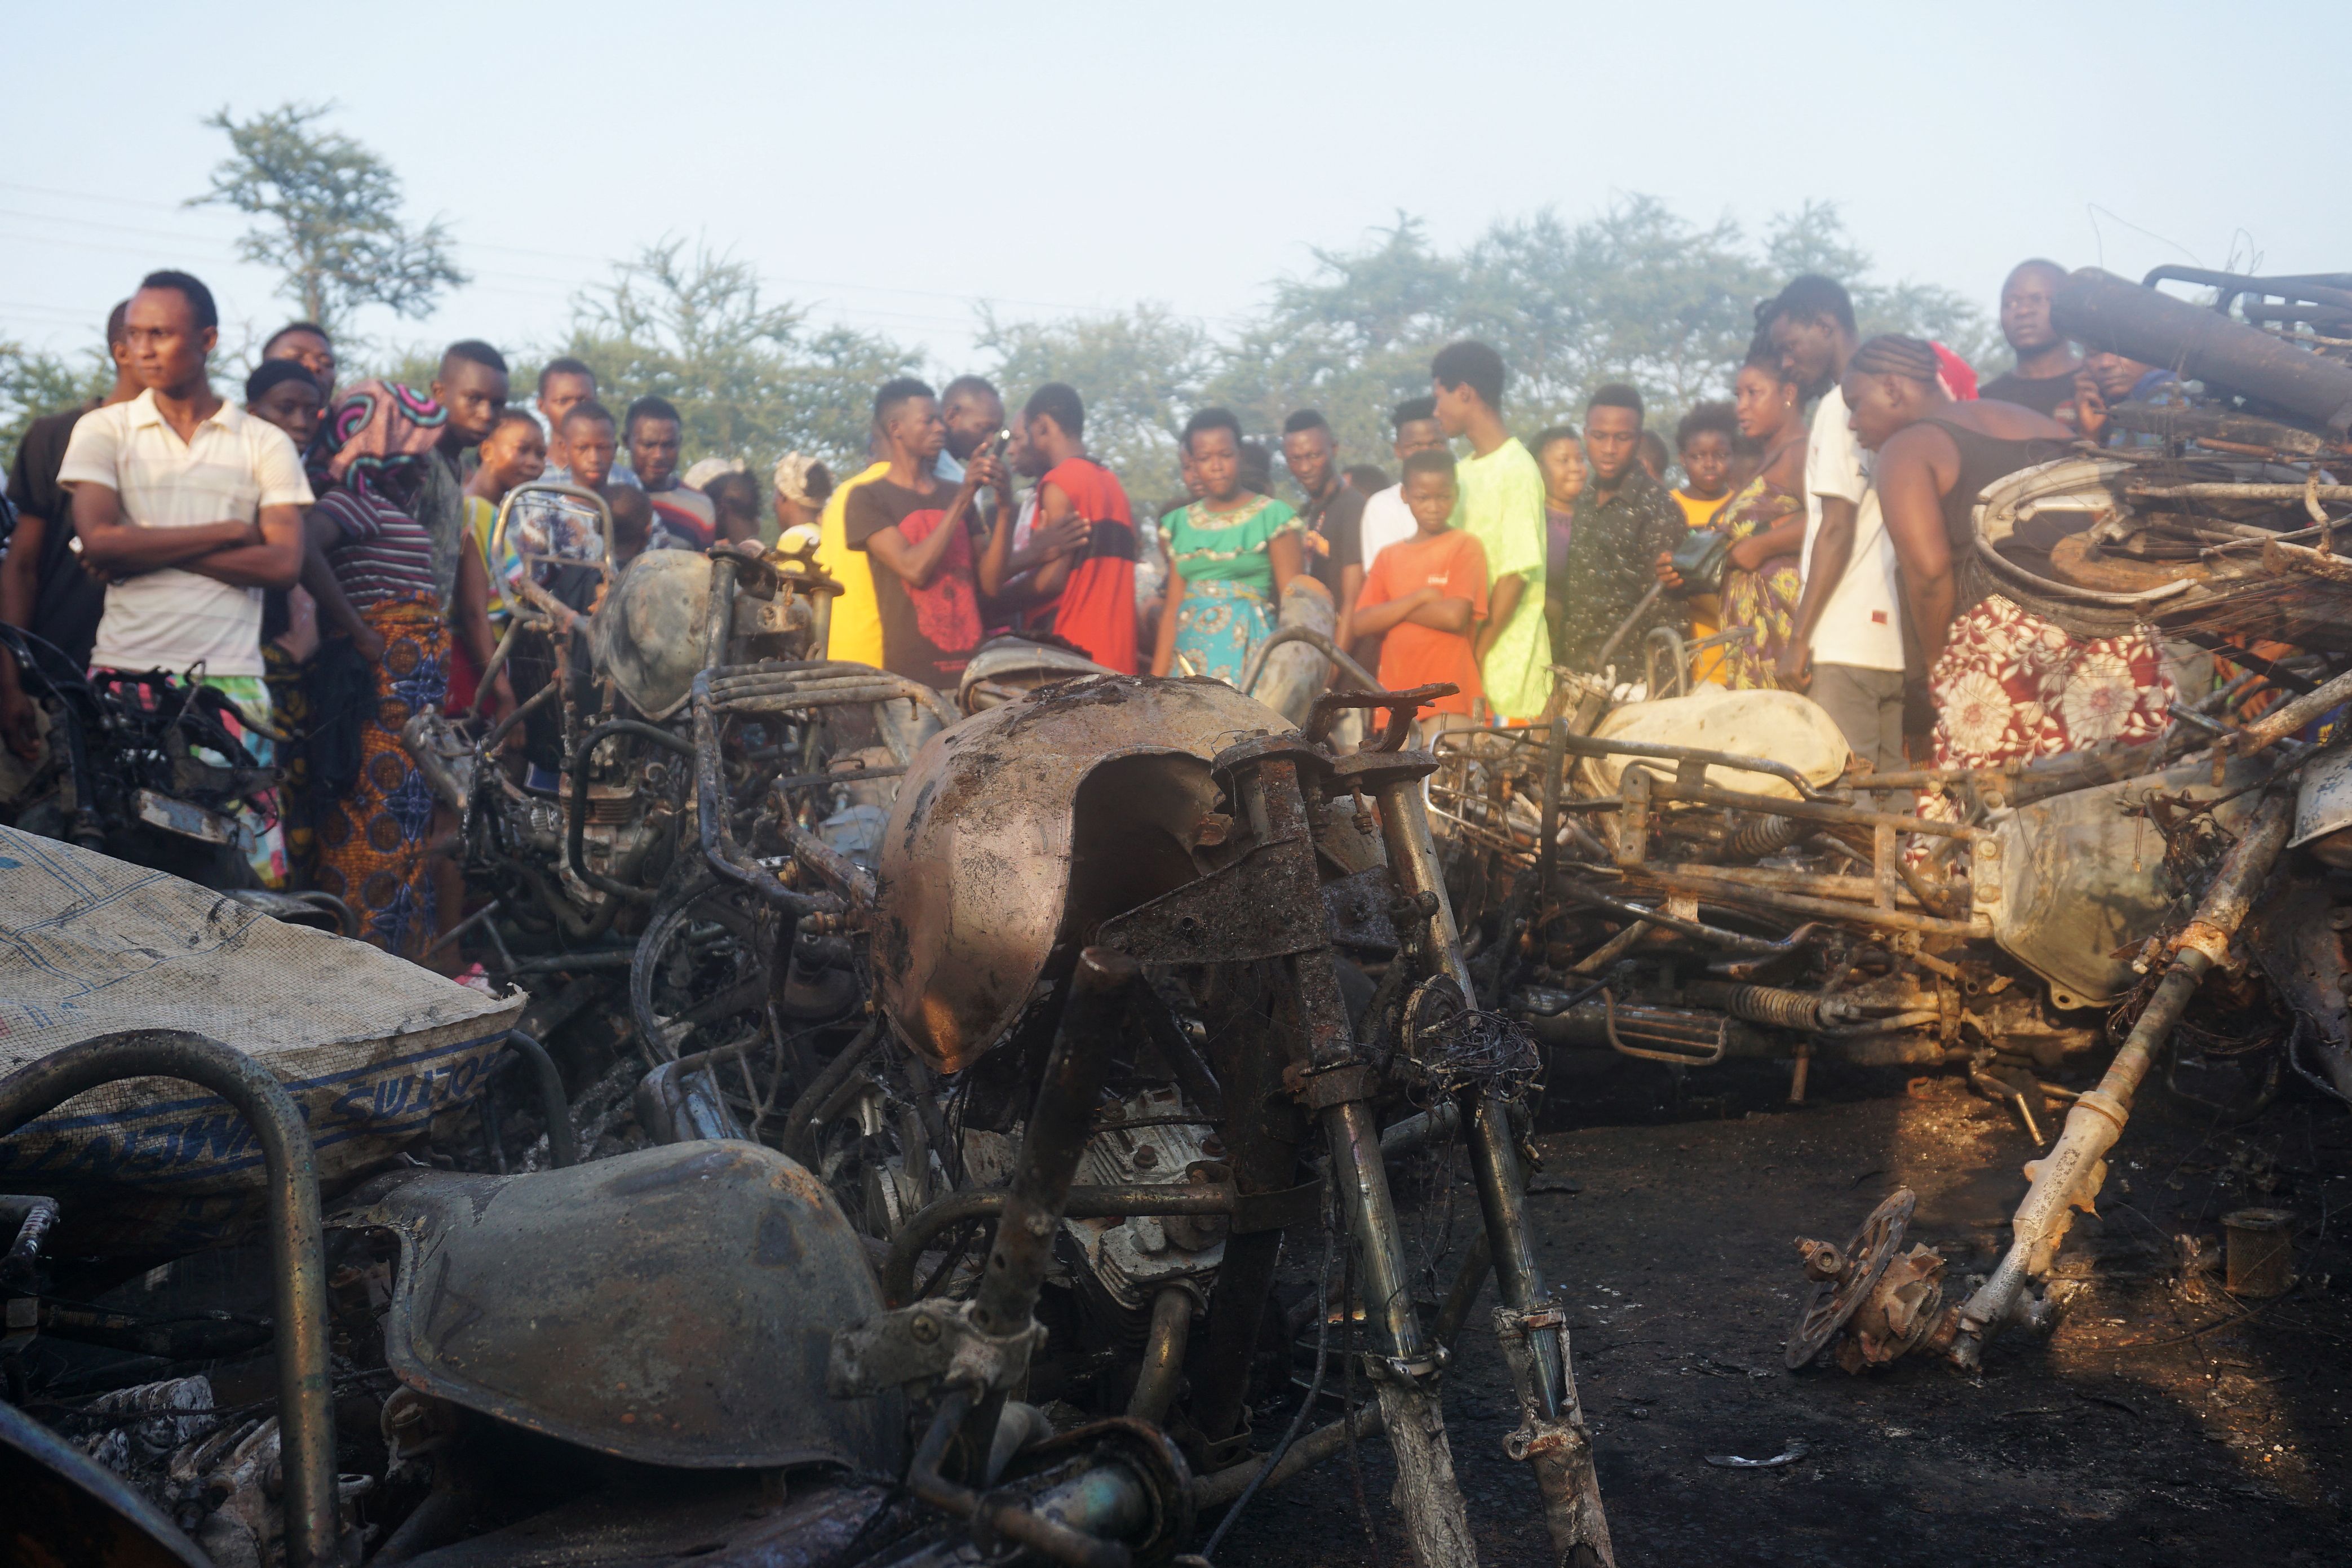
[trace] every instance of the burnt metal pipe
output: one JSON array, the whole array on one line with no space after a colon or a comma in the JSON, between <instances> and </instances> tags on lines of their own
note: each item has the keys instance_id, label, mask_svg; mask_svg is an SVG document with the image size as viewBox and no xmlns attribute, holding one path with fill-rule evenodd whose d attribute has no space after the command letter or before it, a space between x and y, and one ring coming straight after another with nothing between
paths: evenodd
<instances>
[{"instance_id":1,"label":"burnt metal pipe","mask_svg":"<svg viewBox=\"0 0 2352 1568\"><path fill-rule=\"evenodd\" d=\"M2183 377L2225 385L2322 426L2341 440L2352 422L2352 369L2296 347L2270 333L2094 268L2075 271L2052 299L2051 321L2063 336L2172 371Z\"/></svg>"},{"instance_id":2,"label":"burnt metal pipe","mask_svg":"<svg viewBox=\"0 0 2352 1568\"><path fill-rule=\"evenodd\" d=\"M62 1048L0 1079L0 1137L5 1137L83 1092L126 1079L159 1077L190 1081L219 1096L247 1121L261 1148L268 1184L278 1409L284 1458L287 1550L293 1568L322 1568L338 1561L340 1538L320 1208L314 1151L300 1109L275 1077L245 1054L190 1031L141 1030L112 1033Z\"/></svg>"},{"instance_id":3,"label":"burnt metal pipe","mask_svg":"<svg viewBox=\"0 0 2352 1568\"><path fill-rule=\"evenodd\" d=\"M1618 755L1654 760L1723 766L1733 771L1763 774L1781 779L1795 788L1805 802L1819 803L1837 811L1852 811L1855 808L1838 805L1832 795L1813 786L1794 766L1775 760L1672 744L1564 734L1559 740L1563 750L1580 757L1593 758ZM1771 812L1783 803L1777 797L1749 794L1728 803ZM1785 815L1805 815L1792 809ZM1682 798L1698 798L1686 793Z\"/></svg>"},{"instance_id":4,"label":"burnt metal pipe","mask_svg":"<svg viewBox=\"0 0 2352 1568\"><path fill-rule=\"evenodd\" d=\"M2239 732L2234 748L2243 753L2262 749L2287 738L2352 699L2352 671L2331 679L2308 693L2281 704L2243 727Z\"/></svg>"},{"instance_id":5,"label":"burnt metal pipe","mask_svg":"<svg viewBox=\"0 0 2352 1568\"><path fill-rule=\"evenodd\" d=\"M1234 1193L1226 1186L1172 1183L1075 1184L1069 1187L1062 1215L1067 1219L1146 1215L1231 1215L1234 1209ZM894 1308L907 1305L912 1297L914 1267L935 1240L960 1224L1001 1216L1009 1195L1004 1190L964 1190L948 1194L911 1215L894 1239L879 1274L885 1302Z\"/></svg>"},{"instance_id":6,"label":"burnt metal pipe","mask_svg":"<svg viewBox=\"0 0 2352 1568\"><path fill-rule=\"evenodd\" d=\"M1154 1299L1140 1373L1127 1408L1127 1416L1156 1424L1161 1420L1176 1396L1182 1371L1195 1302L1191 1289L1179 1286L1164 1287Z\"/></svg>"},{"instance_id":7,"label":"burnt metal pipe","mask_svg":"<svg viewBox=\"0 0 2352 1568\"><path fill-rule=\"evenodd\" d=\"M875 875L827 844L814 833L787 819L784 836L797 861L817 872L855 907L871 908L877 894Z\"/></svg>"},{"instance_id":8,"label":"burnt metal pipe","mask_svg":"<svg viewBox=\"0 0 2352 1568\"><path fill-rule=\"evenodd\" d=\"M975 1399L970 1390L957 1387L941 1403L909 1468L905 1484L917 1500L1075 1568L1129 1568L1133 1555L1124 1544L1097 1538L1005 1499L1002 1493L982 1494L945 1478L941 1467L956 1432L975 1415Z\"/></svg>"},{"instance_id":9,"label":"burnt metal pipe","mask_svg":"<svg viewBox=\"0 0 2352 1568\"><path fill-rule=\"evenodd\" d=\"M809 896L793 891L772 872L744 853L733 837L728 814L729 801L721 776L720 755L709 672L695 676L692 693L698 828L705 858L723 878L750 888L779 909L797 916L844 912L844 901L831 895Z\"/></svg>"},{"instance_id":10,"label":"burnt metal pipe","mask_svg":"<svg viewBox=\"0 0 2352 1568\"><path fill-rule=\"evenodd\" d=\"M982 1333L1003 1336L1026 1327L1052 1258L1052 1240L1063 1216L1079 1159L1091 1137L1093 1119L1129 991L1140 970L1134 961L1111 950L1090 947L1081 953L1073 973L1059 1037L1045 1070L971 1316Z\"/></svg>"},{"instance_id":11,"label":"burnt metal pipe","mask_svg":"<svg viewBox=\"0 0 2352 1568\"><path fill-rule=\"evenodd\" d=\"M2170 966L2096 1088L2077 1097L2056 1143L2037 1163L2031 1187L2012 1217L2012 1245L1993 1274L1958 1310L1958 1332L1948 1353L1957 1364L1971 1370L1979 1363L1985 1344L2015 1312L2029 1279L2046 1272L2078 1206L2088 1207L2105 1182L2105 1154L2121 1136L2138 1085L2207 973L2226 961L2230 944L2285 842L2294 816L2294 795L2282 790L2268 795L2228 853L2189 923L2174 940Z\"/></svg>"},{"instance_id":12,"label":"burnt metal pipe","mask_svg":"<svg viewBox=\"0 0 2352 1568\"><path fill-rule=\"evenodd\" d=\"M583 858L586 801L589 785L587 767L592 753L604 741L625 734L659 744L692 762L697 755L693 745L681 737L651 723L635 720L614 720L591 729L571 753L567 772L572 784L567 803L566 852L569 869L585 884L609 895L633 902L649 904L656 899L655 890L634 887L586 868Z\"/></svg>"},{"instance_id":13,"label":"burnt metal pipe","mask_svg":"<svg viewBox=\"0 0 2352 1568\"><path fill-rule=\"evenodd\" d=\"M1353 1437L1360 1440L1380 1432L1383 1424L1381 1408L1376 1401L1368 1401L1348 1416L1299 1436L1258 1485L1261 1489L1278 1486L1338 1453ZM1263 1465L1249 1461L1194 1479L1190 1489L1194 1508L1202 1510L1232 1503L1249 1489Z\"/></svg>"},{"instance_id":14,"label":"burnt metal pipe","mask_svg":"<svg viewBox=\"0 0 2352 1568\"><path fill-rule=\"evenodd\" d=\"M1339 647L1330 637L1307 625L1278 628L1249 656L1239 688L1245 694L1252 694L1270 654L1279 647L1294 642L1307 642L1361 689L1371 691L1383 689L1376 678L1359 662Z\"/></svg>"},{"instance_id":15,"label":"burnt metal pipe","mask_svg":"<svg viewBox=\"0 0 2352 1568\"><path fill-rule=\"evenodd\" d=\"M1731 952L1753 954L1777 953L1784 951L1782 945L1769 940L1709 926L1606 895L1585 884L1571 879L1562 885L1562 890L1580 902L1633 920L1637 920Z\"/></svg>"},{"instance_id":16,"label":"burnt metal pipe","mask_svg":"<svg viewBox=\"0 0 2352 1568\"><path fill-rule=\"evenodd\" d=\"M786 1115L781 1139L782 1152L806 1166L815 1156L814 1139L824 1118L824 1108L863 1064L879 1042L881 1025L870 1021L802 1091Z\"/></svg>"},{"instance_id":17,"label":"burnt metal pipe","mask_svg":"<svg viewBox=\"0 0 2352 1568\"><path fill-rule=\"evenodd\" d=\"M507 1046L529 1063L540 1098L542 1118L546 1121L551 1165L558 1169L578 1163L576 1139L571 1124L570 1109L562 1077L549 1051L540 1041L518 1029L508 1030Z\"/></svg>"}]
</instances>

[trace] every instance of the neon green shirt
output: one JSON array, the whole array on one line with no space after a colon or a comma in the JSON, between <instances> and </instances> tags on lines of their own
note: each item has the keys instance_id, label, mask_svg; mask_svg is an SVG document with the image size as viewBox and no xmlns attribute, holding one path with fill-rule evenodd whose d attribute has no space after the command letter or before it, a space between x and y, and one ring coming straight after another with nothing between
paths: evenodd
<instances>
[{"instance_id":1,"label":"neon green shirt","mask_svg":"<svg viewBox=\"0 0 2352 1568\"><path fill-rule=\"evenodd\" d=\"M1517 575L1526 584L1512 617L1486 656L1480 669L1487 700L1497 717L1528 720L1540 719L1552 687L1544 614L1546 521L1544 483L1536 460L1515 437L1486 455L1462 459L1456 467L1459 500L1453 522L1479 542L1489 567L1489 591L1506 576Z\"/></svg>"}]
</instances>

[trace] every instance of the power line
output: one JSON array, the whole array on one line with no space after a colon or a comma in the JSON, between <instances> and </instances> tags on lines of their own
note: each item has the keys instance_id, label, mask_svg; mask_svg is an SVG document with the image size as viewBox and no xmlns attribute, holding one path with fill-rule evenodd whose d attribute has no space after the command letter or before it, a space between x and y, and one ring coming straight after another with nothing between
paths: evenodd
<instances>
[{"instance_id":1,"label":"power line","mask_svg":"<svg viewBox=\"0 0 2352 1568\"><path fill-rule=\"evenodd\" d=\"M760 282L769 288L831 289L951 301L972 306L999 305L1055 311L1072 315L1112 314L1121 307L1044 300L1012 296L932 289L761 273ZM182 212L191 210L179 205L66 191L13 182L0 182L0 189L148 210ZM611 258L460 239L458 249L567 261L604 269L617 264ZM0 211L3 216L185 241L180 234L55 215ZM483 272L574 288L589 286L584 280L557 279L538 275L491 268ZM1249 324L1242 318L1195 316L1193 320L1234 329ZM230 245L235 241L201 237L215 245Z\"/></svg>"}]
</instances>

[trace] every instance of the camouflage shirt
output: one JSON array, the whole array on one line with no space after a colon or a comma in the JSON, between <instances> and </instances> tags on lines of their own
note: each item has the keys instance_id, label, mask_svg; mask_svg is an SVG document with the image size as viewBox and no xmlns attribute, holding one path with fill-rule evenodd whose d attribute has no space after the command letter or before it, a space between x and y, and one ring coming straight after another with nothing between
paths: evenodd
<instances>
[{"instance_id":1,"label":"camouflage shirt","mask_svg":"<svg viewBox=\"0 0 2352 1568\"><path fill-rule=\"evenodd\" d=\"M1656 582L1655 558L1678 547L1686 533L1685 519L1668 490L1636 464L1615 492L1599 500L1597 489L1588 489L1578 503L1563 573L1548 589L1564 606L1559 663L1570 668L1589 672L1601 647ZM1610 657L1621 678L1637 677L1643 658L1643 639L1653 626L1668 624L1688 636L1688 610L1683 599L1665 593L1654 601Z\"/></svg>"}]
</instances>

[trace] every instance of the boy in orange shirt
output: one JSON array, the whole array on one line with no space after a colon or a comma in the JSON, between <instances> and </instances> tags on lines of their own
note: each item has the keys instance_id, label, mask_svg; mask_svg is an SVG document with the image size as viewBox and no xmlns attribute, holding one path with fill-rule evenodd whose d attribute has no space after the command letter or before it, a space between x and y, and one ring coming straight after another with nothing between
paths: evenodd
<instances>
[{"instance_id":1,"label":"boy in orange shirt","mask_svg":"<svg viewBox=\"0 0 2352 1568\"><path fill-rule=\"evenodd\" d=\"M1360 636L1383 637L1377 674L1383 688L1394 690L1436 682L1452 682L1461 690L1433 704L1440 714L1469 716L1482 693L1474 638L1487 612L1487 570L1484 551L1475 537L1448 526L1458 498L1454 457L1441 447L1412 453L1404 461L1401 496L1418 525L1414 536L1382 549L1372 563L1356 604L1352 628ZM1433 731L1444 721L1428 721Z\"/></svg>"}]
</instances>

